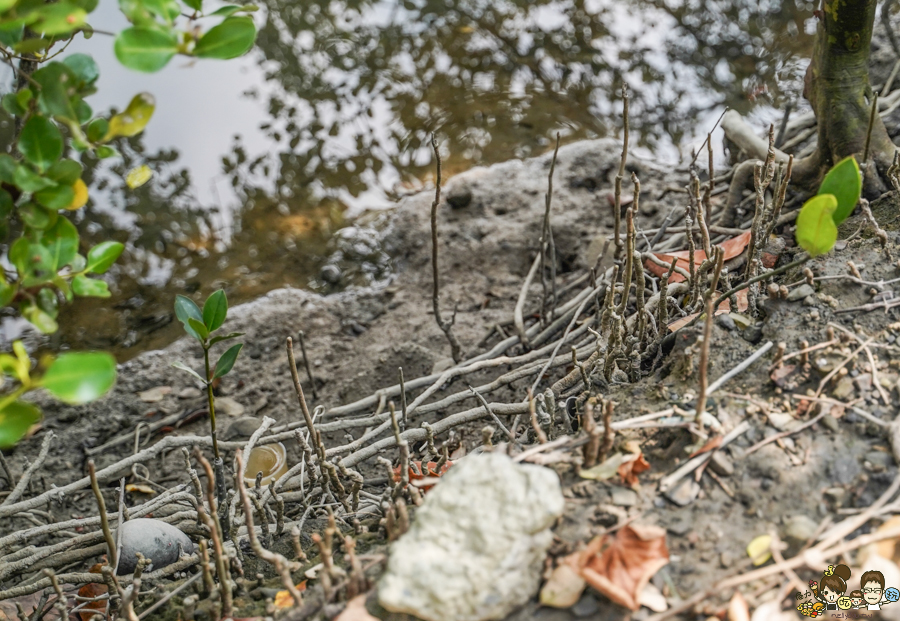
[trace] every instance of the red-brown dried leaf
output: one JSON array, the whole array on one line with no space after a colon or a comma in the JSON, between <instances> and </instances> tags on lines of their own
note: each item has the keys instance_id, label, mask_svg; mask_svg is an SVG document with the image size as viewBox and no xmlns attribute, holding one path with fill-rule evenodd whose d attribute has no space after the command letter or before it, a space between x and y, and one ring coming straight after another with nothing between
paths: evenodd
<instances>
[{"instance_id":1,"label":"red-brown dried leaf","mask_svg":"<svg viewBox=\"0 0 900 621\"><path fill-rule=\"evenodd\" d=\"M89 621L96 613L104 614L106 607L106 601L102 601L88 602L78 613L82 621ZM81 587L78 591L78 596L85 598L95 598L106 594L108 590L106 584L90 583ZM102 566L98 564L91 568L91 573L100 573L99 567ZM94 567L99 568L94 572Z\"/></svg>"},{"instance_id":2,"label":"red-brown dried leaf","mask_svg":"<svg viewBox=\"0 0 900 621\"><path fill-rule=\"evenodd\" d=\"M427 473L423 470L423 461L410 461L409 470L409 479L411 482L421 480L434 478L442 476L454 463L448 460L444 463L439 472L437 472L438 463L431 461L425 463L425 467L428 471ZM401 479L400 466L393 468L393 479L394 483L399 483ZM426 491L434 486L433 485L417 485L415 486Z\"/></svg>"},{"instance_id":3,"label":"red-brown dried leaf","mask_svg":"<svg viewBox=\"0 0 900 621\"><path fill-rule=\"evenodd\" d=\"M742 234L718 244L724 250L724 260L727 261L740 255L750 242L750 230ZM677 266L690 272L689 250L666 253L653 253L657 257L670 265L673 258L677 259ZM667 267L661 266L649 260L645 262L645 268L656 276L660 277L668 271ZM694 262L697 267L707 258L705 251L697 249L694 254ZM686 279L678 273L673 273L669 279L670 283L682 282Z\"/></svg>"},{"instance_id":4,"label":"red-brown dried leaf","mask_svg":"<svg viewBox=\"0 0 900 621\"><path fill-rule=\"evenodd\" d=\"M636 487L638 484L638 475L650 469L651 467L644 457L642 453L638 453L635 458L625 462L620 465L617 472L623 482L630 487Z\"/></svg>"},{"instance_id":5,"label":"red-brown dried leaf","mask_svg":"<svg viewBox=\"0 0 900 621\"><path fill-rule=\"evenodd\" d=\"M723 438L722 436L715 436L706 442L701 448L694 452L689 456L689 459L717 448L720 446Z\"/></svg>"},{"instance_id":6,"label":"red-brown dried leaf","mask_svg":"<svg viewBox=\"0 0 900 621\"><path fill-rule=\"evenodd\" d=\"M665 540L665 530L659 527L626 524L614 535L606 535L593 539L582 558L587 560L580 573L588 584L614 602L635 611L641 606L638 602L640 593L655 573L669 562L669 555Z\"/></svg>"}]
</instances>

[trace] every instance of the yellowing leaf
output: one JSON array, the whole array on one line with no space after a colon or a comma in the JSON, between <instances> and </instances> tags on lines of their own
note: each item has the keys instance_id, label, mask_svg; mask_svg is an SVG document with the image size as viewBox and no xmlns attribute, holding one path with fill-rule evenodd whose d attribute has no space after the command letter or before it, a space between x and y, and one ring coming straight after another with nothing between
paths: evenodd
<instances>
[{"instance_id":1,"label":"yellowing leaf","mask_svg":"<svg viewBox=\"0 0 900 621\"><path fill-rule=\"evenodd\" d=\"M770 548L773 538L769 535L762 535L753 539L748 545L746 551L755 566L762 565L772 558Z\"/></svg>"},{"instance_id":2,"label":"yellowing leaf","mask_svg":"<svg viewBox=\"0 0 900 621\"><path fill-rule=\"evenodd\" d=\"M106 142L118 136L129 137L139 134L147 125L155 109L155 99L150 93L140 93L133 98L124 111L112 117L109 122L109 128L102 142Z\"/></svg>"},{"instance_id":3,"label":"yellowing leaf","mask_svg":"<svg viewBox=\"0 0 900 621\"><path fill-rule=\"evenodd\" d=\"M288 590L281 590L276 593L274 600L275 607L279 609L286 609L294 606L294 601ZM306 590L306 582L305 580L296 586L297 590L301 592Z\"/></svg>"},{"instance_id":4,"label":"yellowing leaf","mask_svg":"<svg viewBox=\"0 0 900 621\"><path fill-rule=\"evenodd\" d=\"M152 178L153 172L146 164L129 171L125 178L127 186L131 189L135 189L143 185Z\"/></svg>"},{"instance_id":5,"label":"yellowing leaf","mask_svg":"<svg viewBox=\"0 0 900 621\"><path fill-rule=\"evenodd\" d=\"M77 210L85 206L89 196L88 189L83 180L79 179L71 186L74 192L74 197L71 203L65 208L68 210Z\"/></svg>"},{"instance_id":6,"label":"yellowing leaf","mask_svg":"<svg viewBox=\"0 0 900 621\"><path fill-rule=\"evenodd\" d=\"M134 493L134 492L151 495L155 494L156 492L154 489L147 485L139 484L127 484L126 487L126 491L130 493Z\"/></svg>"},{"instance_id":7,"label":"yellowing leaf","mask_svg":"<svg viewBox=\"0 0 900 621\"><path fill-rule=\"evenodd\" d=\"M829 252L834 246L837 239L837 228L832 216L837 208L838 202L835 196L830 194L822 194L809 199L804 205L799 214L796 221L796 242L813 257Z\"/></svg>"}]
</instances>

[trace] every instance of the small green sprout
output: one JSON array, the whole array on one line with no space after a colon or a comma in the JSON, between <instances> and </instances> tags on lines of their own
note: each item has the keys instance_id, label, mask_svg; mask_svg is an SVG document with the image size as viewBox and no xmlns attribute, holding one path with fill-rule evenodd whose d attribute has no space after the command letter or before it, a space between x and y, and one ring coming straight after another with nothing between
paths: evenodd
<instances>
[{"instance_id":1,"label":"small green sprout","mask_svg":"<svg viewBox=\"0 0 900 621\"><path fill-rule=\"evenodd\" d=\"M862 180L858 164L854 156L849 156L834 166L826 175L820 187L818 194L806 201L797 218L796 225L796 242L813 257L829 252L835 245L837 238L837 226L851 214L860 199L862 187Z\"/></svg>"}]
</instances>

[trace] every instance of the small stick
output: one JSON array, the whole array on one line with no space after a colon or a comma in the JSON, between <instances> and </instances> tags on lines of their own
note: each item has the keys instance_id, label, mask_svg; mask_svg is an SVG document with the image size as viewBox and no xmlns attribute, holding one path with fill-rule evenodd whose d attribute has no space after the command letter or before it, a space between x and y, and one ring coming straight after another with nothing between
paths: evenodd
<instances>
[{"instance_id":1,"label":"small stick","mask_svg":"<svg viewBox=\"0 0 900 621\"><path fill-rule=\"evenodd\" d=\"M593 407L592 400L589 399L584 405L584 412L582 418L584 431L588 434L588 441L585 445L583 450L584 462L584 468L590 468L597 464L600 453L600 449L601 431L595 421L593 415Z\"/></svg>"},{"instance_id":2,"label":"small stick","mask_svg":"<svg viewBox=\"0 0 900 621\"><path fill-rule=\"evenodd\" d=\"M289 362L290 369L295 389L304 419L310 434L310 438L314 440L316 433L312 417L309 411L308 407L300 381L294 357L292 344L292 340L289 336L286 340L286 346Z\"/></svg>"},{"instance_id":3,"label":"small stick","mask_svg":"<svg viewBox=\"0 0 900 621\"><path fill-rule=\"evenodd\" d=\"M696 421L702 429L703 425L702 420L706 408L708 381L708 362L714 310L712 296L707 299L706 311L707 315L704 327L703 340L700 357L699 366L699 393L696 411Z\"/></svg>"},{"instance_id":4,"label":"small stick","mask_svg":"<svg viewBox=\"0 0 900 621\"><path fill-rule=\"evenodd\" d=\"M281 579L283 585L294 601L296 607L302 607L303 603L302 597L293 582L291 570L296 564L289 561L281 555L265 549L260 543L257 537L253 521L253 509L244 484L243 478L239 477L236 482L239 494L243 507L248 537L251 546L256 556L274 566ZM237 450L236 457L239 471L243 471L243 458L240 450Z\"/></svg>"},{"instance_id":5,"label":"small stick","mask_svg":"<svg viewBox=\"0 0 900 621\"><path fill-rule=\"evenodd\" d=\"M199 542L199 549L201 560L201 572L203 580L205 593L208 595L214 590L215 586L210 567L210 561L207 544L205 539L201 539Z\"/></svg>"},{"instance_id":6,"label":"small stick","mask_svg":"<svg viewBox=\"0 0 900 621\"><path fill-rule=\"evenodd\" d=\"M43 464L47 457L51 443L55 436L54 431L48 431L43 440L41 448L37 458L26 470L12 491L3 502L2 505L7 505L15 503L25 493L34 474ZM8 477L10 477L10 485L14 484L7 466L4 466Z\"/></svg>"},{"instance_id":7,"label":"small stick","mask_svg":"<svg viewBox=\"0 0 900 621\"><path fill-rule=\"evenodd\" d=\"M628 101L629 103L627 84L623 84L622 88L623 108L623 148L618 173L615 178L614 193L614 230L615 252L615 260L618 262L621 258L625 246L622 242L620 233L621 223L621 190L624 177L628 150L629 128Z\"/></svg>"},{"instance_id":8,"label":"small stick","mask_svg":"<svg viewBox=\"0 0 900 621\"><path fill-rule=\"evenodd\" d=\"M529 388L528 395L528 402L531 424L533 429L540 444L547 444L548 438L538 422L536 414L535 403L532 391Z\"/></svg>"},{"instance_id":9,"label":"small stick","mask_svg":"<svg viewBox=\"0 0 900 621\"><path fill-rule=\"evenodd\" d=\"M303 330L298 330L298 338L305 367L309 380L314 401L318 399L315 380L311 370L305 346L305 335Z\"/></svg>"},{"instance_id":10,"label":"small stick","mask_svg":"<svg viewBox=\"0 0 900 621\"><path fill-rule=\"evenodd\" d=\"M432 306L435 318L439 328L443 331L451 347L452 357L457 364L462 360L463 354L461 345L452 331L453 322L455 318L448 322L443 321L440 313L439 302L440 291L439 286L438 251L437 208L441 201L441 158L435 136L432 133L431 142L436 160L436 173L435 198L431 208L432 271L433 279Z\"/></svg>"},{"instance_id":11,"label":"small stick","mask_svg":"<svg viewBox=\"0 0 900 621\"><path fill-rule=\"evenodd\" d=\"M482 395L472 386L468 386L469 390L473 393L500 429L509 439L511 443L515 443L515 436L513 432L505 427L495 413L491 409L489 405ZM433 446L433 430L432 435L431 446ZM426 430L430 429L430 425L426 429Z\"/></svg>"},{"instance_id":12,"label":"small stick","mask_svg":"<svg viewBox=\"0 0 900 621\"><path fill-rule=\"evenodd\" d=\"M624 316L630 295L634 258L634 250L633 246L634 232L633 208L629 207L626 211L626 221L627 231L625 265L623 272L623 288L622 295L619 306L617 310L618 314ZM614 281L610 286L614 289Z\"/></svg>"},{"instance_id":13,"label":"small stick","mask_svg":"<svg viewBox=\"0 0 900 621\"><path fill-rule=\"evenodd\" d=\"M600 452L599 460L605 460L610 453L613 447L615 432L612 422L612 417L615 404L611 399L604 402L603 416L604 434L603 443Z\"/></svg>"},{"instance_id":14,"label":"small stick","mask_svg":"<svg viewBox=\"0 0 900 621\"><path fill-rule=\"evenodd\" d=\"M53 570L47 568L43 570L44 575L50 579L53 588L57 596L57 601L53 604L59 614L59 619L64 620L68 618L67 598L61 587Z\"/></svg>"},{"instance_id":15,"label":"small stick","mask_svg":"<svg viewBox=\"0 0 900 621\"><path fill-rule=\"evenodd\" d=\"M534 260L521 289L514 311L514 325L518 336L523 346L528 347L529 341L524 324L523 312L528 290L535 275L542 262L542 254L539 254Z\"/></svg>"},{"instance_id":16,"label":"small stick","mask_svg":"<svg viewBox=\"0 0 900 621\"><path fill-rule=\"evenodd\" d=\"M222 612L223 616L232 616L232 595L230 573L227 568L227 562L223 544L222 532L217 513L217 499L214 484L215 479L212 467L198 448L194 448L194 456L204 469L207 479L207 487L206 494L209 507L209 514L207 514L203 504L199 503L197 509L198 515L208 528L212 539L217 573L221 590ZM243 489L243 477L238 477L238 483Z\"/></svg>"},{"instance_id":17,"label":"small stick","mask_svg":"<svg viewBox=\"0 0 900 621\"><path fill-rule=\"evenodd\" d=\"M91 487L98 505L101 522L101 526L107 546L108 559L107 564L114 572L117 565L117 551L115 541L110 530L106 511L105 502L98 484L95 467L93 460L88 460L88 470L91 483Z\"/></svg>"},{"instance_id":18,"label":"small stick","mask_svg":"<svg viewBox=\"0 0 900 621\"><path fill-rule=\"evenodd\" d=\"M400 391L401 409L403 425L404 429L408 428L409 423L407 409L407 401L404 378L403 368L399 366Z\"/></svg>"}]
</instances>

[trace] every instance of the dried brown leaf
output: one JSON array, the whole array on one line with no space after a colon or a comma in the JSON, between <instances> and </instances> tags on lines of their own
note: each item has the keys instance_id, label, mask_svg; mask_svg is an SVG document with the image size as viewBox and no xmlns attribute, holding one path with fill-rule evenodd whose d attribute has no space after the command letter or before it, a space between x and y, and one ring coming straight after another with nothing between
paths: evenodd
<instances>
[{"instance_id":1,"label":"dried brown leaf","mask_svg":"<svg viewBox=\"0 0 900 621\"><path fill-rule=\"evenodd\" d=\"M624 484L635 488L638 484L638 475L650 469L651 467L644 457L642 453L635 453L633 458L626 461L620 465L617 471Z\"/></svg>"}]
</instances>

